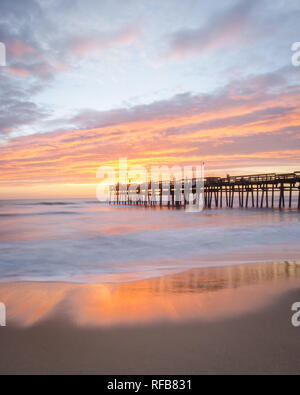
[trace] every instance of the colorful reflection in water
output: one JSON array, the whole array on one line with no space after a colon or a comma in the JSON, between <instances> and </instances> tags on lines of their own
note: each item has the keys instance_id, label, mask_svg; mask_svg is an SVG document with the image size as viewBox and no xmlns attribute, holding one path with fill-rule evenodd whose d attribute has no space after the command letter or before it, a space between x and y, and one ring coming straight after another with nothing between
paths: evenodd
<instances>
[{"instance_id":1,"label":"colorful reflection in water","mask_svg":"<svg viewBox=\"0 0 300 395\"><path fill-rule=\"evenodd\" d=\"M30 326L49 319L56 319L60 322L70 323L82 326L94 326L131 325L170 321L177 322L196 319L208 320L216 319L257 309L272 301L282 292L289 289L300 287L300 264L291 262L283 263L264 263L208 268L194 269L179 274L133 282L92 284L50 283L29 282L25 283L9 283L0 285L0 300L7 305L8 325Z\"/></svg>"}]
</instances>

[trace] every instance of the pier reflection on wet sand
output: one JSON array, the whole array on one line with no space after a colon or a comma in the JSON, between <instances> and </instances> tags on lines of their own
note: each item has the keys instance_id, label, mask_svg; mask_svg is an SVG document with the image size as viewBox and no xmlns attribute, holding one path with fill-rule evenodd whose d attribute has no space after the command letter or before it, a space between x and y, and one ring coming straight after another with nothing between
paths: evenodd
<instances>
[{"instance_id":1,"label":"pier reflection on wet sand","mask_svg":"<svg viewBox=\"0 0 300 395\"><path fill-rule=\"evenodd\" d=\"M118 283L87 284L23 282L0 284L0 300L6 304L8 325L29 326L45 321L54 319L62 325L100 326L150 324L160 322L181 322L187 320L211 320L256 310L271 302L284 291L300 287L300 265L295 262L287 262L281 263L272 262L218 267L194 269L178 274L138 281Z\"/></svg>"}]
</instances>

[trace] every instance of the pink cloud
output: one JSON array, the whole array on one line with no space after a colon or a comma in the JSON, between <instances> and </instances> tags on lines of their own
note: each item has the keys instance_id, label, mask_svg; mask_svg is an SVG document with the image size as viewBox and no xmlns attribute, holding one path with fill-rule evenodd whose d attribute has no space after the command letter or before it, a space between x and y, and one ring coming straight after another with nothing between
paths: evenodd
<instances>
[{"instance_id":1,"label":"pink cloud","mask_svg":"<svg viewBox=\"0 0 300 395\"><path fill-rule=\"evenodd\" d=\"M37 51L35 49L35 48L27 44L16 38L11 38L7 40L7 46L8 50L13 56L17 57L21 57L27 54L32 54Z\"/></svg>"},{"instance_id":2,"label":"pink cloud","mask_svg":"<svg viewBox=\"0 0 300 395\"><path fill-rule=\"evenodd\" d=\"M136 41L140 33L140 29L135 27L134 28L130 27L130 28L123 29L112 33L103 33L78 39L73 41L69 44L69 48L72 54L76 56L83 56L92 53L100 53L108 49L115 47L126 46L131 44Z\"/></svg>"},{"instance_id":3,"label":"pink cloud","mask_svg":"<svg viewBox=\"0 0 300 395\"><path fill-rule=\"evenodd\" d=\"M169 36L169 40L167 50L162 53L160 57L162 59L175 58L182 59L195 54L199 54L219 48L224 48L228 44L236 43L242 40L251 24L251 12L258 0L242 0L235 6L226 13L223 12L215 15L209 20L207 24L196 29L187 29L176 32Z\"/></svg>"},{"instance_id":4,"label":"pink cloud","mask_svg":"<svg viewBox=\"0 0 300 395\"><path fill-rule=\"evenodd\" d=\"M22 67L10 67L9 70L11 73L17 76L22 77L28 77L30 74L30 72L24 68Z\"/></svg>"}]
</instances>

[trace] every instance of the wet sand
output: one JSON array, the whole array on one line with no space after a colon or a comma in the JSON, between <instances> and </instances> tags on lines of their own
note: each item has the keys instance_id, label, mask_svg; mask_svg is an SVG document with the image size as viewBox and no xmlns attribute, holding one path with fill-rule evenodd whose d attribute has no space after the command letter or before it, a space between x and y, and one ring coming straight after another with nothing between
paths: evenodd
<instances>
[{"instance_id":1,"label":"wet sand","mask_svg":"<svg viewBox=\"0 0 300 395\"><path fill-rule=\"evenodd\" d=\"M272 263L241 265L219 268L196 269L160 278L119 284L18 283L0 284L0 300L7 305L7 327L0 327L0 374L222 374L300 374L300 328L291 326L292 304L300 301L300 267L297 263Z\"/></svg>"}]
</instances>

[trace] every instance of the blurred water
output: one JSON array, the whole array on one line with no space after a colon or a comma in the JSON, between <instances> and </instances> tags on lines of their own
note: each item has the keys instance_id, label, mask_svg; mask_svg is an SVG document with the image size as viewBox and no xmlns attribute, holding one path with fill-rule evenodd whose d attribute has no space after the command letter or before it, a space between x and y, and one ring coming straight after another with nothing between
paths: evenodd
<instances>
[{"instance_id":1,"label":"blurred water","mask_svg":"<svg viewBox=\"0 0 300 395\"><path fill-rule=\"evenodd\" d=\"M274 250L279 260L300 258L299 238L300 234L300 218L298 210L244 209L236 209L206 210L200 213L187 213L183 210L177 210L107 206L91 200L70 200L62 201L0 201L0 282L14 280L87 282L100 281L120 281L130 274L131 278L143 278L156 276L170 270L178 270L189 267L201 267L230 264L230 254L240 257L238 263L249 261L268 260L274 259Z\"/></svg>"}]
</instances>

